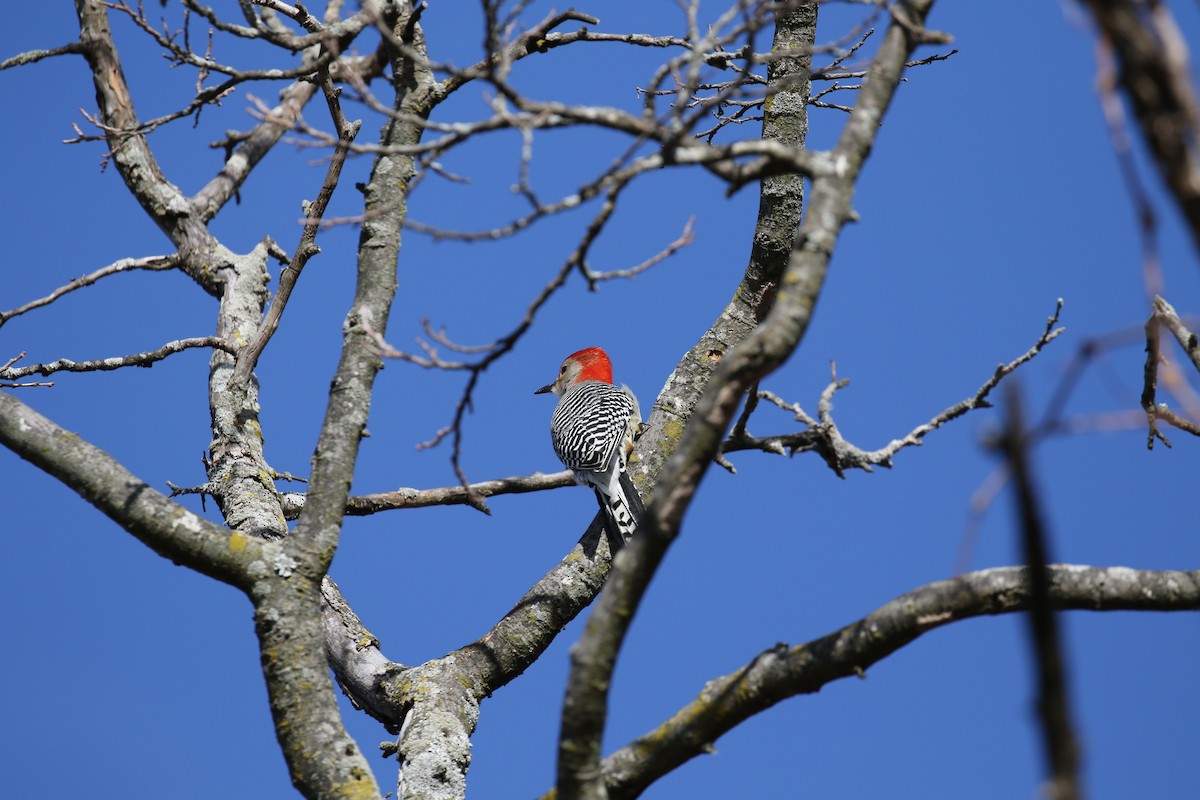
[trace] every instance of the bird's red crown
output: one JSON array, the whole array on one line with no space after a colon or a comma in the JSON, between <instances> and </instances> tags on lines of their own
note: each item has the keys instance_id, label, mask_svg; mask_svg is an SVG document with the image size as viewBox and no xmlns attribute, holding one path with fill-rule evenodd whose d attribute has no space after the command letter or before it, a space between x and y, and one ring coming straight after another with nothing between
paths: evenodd
<instances>
[{"instance_id":1,"label":"bird's red crown","mask_svg":"<svg viewBox=\"0 0 1200 800\"><path fill-rule=\"evenodd\" d=\"M567 359L577 361L581 366L580 373L575 377L575 382L592 381L601 381L612 384L612 364L606 352L598 347L589 347L571 354Z\"/></svg>"}]
</instances>

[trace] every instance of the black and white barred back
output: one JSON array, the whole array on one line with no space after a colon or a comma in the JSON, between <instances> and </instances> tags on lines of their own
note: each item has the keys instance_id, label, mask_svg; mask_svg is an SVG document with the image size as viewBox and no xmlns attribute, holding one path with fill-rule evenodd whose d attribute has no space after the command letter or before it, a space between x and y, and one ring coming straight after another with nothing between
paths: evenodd
<instances>
[{"instance_id":1,"label":"black and white barred back","mask_svg":"<svg viewBox=\"0 0 1200 800\"><path fill-rule=\"evenodd\" d=\"M551 419L552 444L556 453L565 465L574 472L577 482L593 488L603 511L610 536L610 545L614 550L622 546L636 531L645 512L641 498L625 467L625 444L632 417L637 413L636 402L626 389L601 381L586 381L570 387L560 400Z\"/></svg>"},{"instance_id":2,"label":"black and white barred back","mask_svg":"<svg viewBox=\"0 0 1200 800\"><path fill-rule=\"evenodd\" d=\"M552 441L555 452L568 468L577 472L585 471L598 472L606 471L615 455L623 459L622 447L630 417L634 409L634 402L622 388L600 381L585 381L571 387L560 399L551 420Z\"/></svg>"}]
</instances>

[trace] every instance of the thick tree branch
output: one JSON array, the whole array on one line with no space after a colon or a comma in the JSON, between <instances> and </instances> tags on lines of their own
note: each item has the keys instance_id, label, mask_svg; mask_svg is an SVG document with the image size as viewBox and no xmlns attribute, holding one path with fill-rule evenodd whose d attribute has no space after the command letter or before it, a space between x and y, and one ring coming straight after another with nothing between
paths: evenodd
<instances>
[{"instance_id":1,"label":"thick tree branch","mask_svg":"<svg viewBox=\"0 0 1200 800\"><path fill-rule=\"evenodd\" d=\"M356 691L352 688L364 685L390 685L382 682L399 675L406 669L403 665L391 661L381 652L380 643L354 612L334 582L327 576L322 580L321 590L323 601L321 615L328 662L338 681L353 703L381 722L390 733L399 733L399 721L404 713L399 695L389 692L368 692Z\"/></svg>"},{"instance_id":2,"label":"thick tree branch","mask_svg":"<svg viewBox=\"0 0 1200 800\"><path fill-rule=\"evenodd\" d=\"M306 507L289 541L289 550L310 572L313 582L306 584L302 605L295 603L294 590L258 597L260 611L283 616L304 627L304 653L295 652L315 680L306 684L296 680L288 661L264 662L279 735L293 775L306 784L301 788L312 797L325 796L341 785L346 790L378 792L363 757L342 727L325 664L325 648L314 654L308 647L326 639L322 624L320 582L338 545L346 502L370 406L371 388L381 363L362 322L384 333L397 284L396 267L408 187L414 171L413 158L384 156L375 159L369 183L363 187L366 205L389 209L374 220L363 223L359 243L358 277L353 304L343 329L343 345L314 458ZM396 107L414 116L428 116L431 74L411 60L396 55L392 62ZM436 787L449 781L462 796L465 774L447 775L444 764L422 771L421 756L430 757L431 745L410 729L409 737L400 741L405 774L420 785L424 779ZM417 50L424 50L424 37L411 8L388 4L371 4L387 19L389 28ZM388 119L379 137L383 143L410 144L419 141L424 127ZM265 654L275 647L296 648L296 633L259 625ZM427 796L440 796L436 788L426 791ZM302 715L303 724L296 727L297 715ZM332 764L330 754L339 754Z\"/></svg>"},{"instance_id":3,"label":"thick tree branch","mask_svg":"<svg viewBox=\"0 0 1200 800\"><path fill-rule=\"evenodd\" d=\"M212 220L229 201L235 197L255 167L270 151L300 116L302 110L315 94L318 86L310 81L297 81L282 92L280 101L227 157L220 172L195 194L190 201L195 212L206 222Z\"/></svg>"},{"instance_id":4,"label":"thick tree branch","mask_svg":"<svg viewBox=\"0 0 1200 800\"><path fill-rule=\"evenodd\" d=\"M1154 301L1154 317L1165 327L1169 330L1185 353L1196 370L1200 373L1200 337L1186 326L1170 303L1161 297L1156 297Z\"/></svg>"},{"instance_id":5,"label":"thick tree branch","mask_svg":"<svg viewBox=\"0 0 1200 800\"><path fill-rule=\"evenodd\" d=\"M113 40L104 4L98 0L76 0L75 4L80 26L80 44L91 70L102 124L112 159L130 192L148 215L180 250L180 268L214 296L220 296L221 290L218 270L229 262L201 221L192 215L190 204L177 187L166 179L143 134L124 132L137 130L138 122L132 99Z\"/></svg>"},{"instance_id":6,"label":"thick tree branch","mask_svg":"<svg viewBox=\"0 0 1200 800\"><path fill-rule=\"evenodd\" d=\"M348 486L361 425L354 429L354 416L365 416L365 403L355 409L353 401L347 409L345 430L354 441L348 461L328 457L343 435L324 436L316 460L308 526L303 519L295 537L284 543L269 572L250 585L263 667L278 737L295 785L309 798L378 796L368 765L342 725L324 654L320 583L336 545L337 524L326 527L320 511L334 505L340 514L346 496L337 497L339 483ZM165 179L143 136L134 132L138 123L102 7L96 0L77 0L81 37L93 73L102 122L116 164L130 191L179 249L180 267L221 300L216 333L226 341L247 341L257 332L265 299L267 244L262 243L246 256L235 256L219 244L205 226L213 206L198 208ZM229 386L232 357L218 350L211 361L209 383L214 435L209 478L229 526L262 539L282 537L287 532L271 477L273 473L263 458L255 381ZM363 374L374 370L352 368L351 393ZM331 408L346 399L334 390ZM389 269L394 285L394 251Z\"/></svg>"},{"instance_id":7,"label":"thick tree branch","mask_svg":"<svg viewBox=\"0 0 1200 800\"><path fill-rule=\"evenodd\" d=\"M1155 160L1160 176L1172 194L1190 230L1195 248L1200 251L1200 111L1189 67L1186 42L1166 5L1156 0L1087 0L1084 5L1089 8L1104 38L1116 52L1120 66L1120 82L1141 128L1143 136Z\"/></svg>"},{"instance_id":8,"label":"thick tree branch","mask_svg":"<svg viewBox=\"0 0 1200 800\"><path fill-rule=\"evenodd\" d=\"M358 133L361 121L347 122L341 107L340 90L335 87L331 75L331 63L323 58L326 54L334 58L349 43L356 29L340 42L301 6L294 8L282 4L260 3L288 11L302 26L313 33L326 32L329 37L309 58L307 66L318 74L310 81L321 86L337 135L334 151L322 185L315 200L305 204L304 215L305 222L299 244L290 263L281 278L278 292L256 336L239 356L232 380L241 383L247 380L266 344L275 331L294 284L307 261L319 250L314 241L325 211L336 187L349 149ZM277 115L278 109L268 116L269 124L258 129L268 141L258 143L258 147L271 144L285 129ZM292 105L287 121L295 123L303 104ZM364 12L357 17L362 24L370 15ZM199 207L204 207L199 195L193 202ZM218 184L227 192L230 186ZM337 13L331 4L330 14ZM308 99L301 92L299 99ZM216 196L210 193L209 202ZM258 151L250 150L246 155Z\"/></svg>"},{"instance_id":9,"label":"thick tree branch","mask_svg":"<svg viewBox=\"0 0 1200 800\"><path fill-rule=\"evenodd\" d=\"M599 757L611 673L625 634L653 574L680 527L684 515L733 418L742 397L755 382L778 367L791 354L808 328L841 227L852 218L851 204L855 183L872 147L877 131L912 51L925 38L922 26L932 0L916 0L896 5L893 19L870 69L870 75L831 156L840 169L814 178L811 205L803 222L773 308L759 327L721 360L688 425L680 446L665 466L649 506L645 528L630 542L590 617L581 640L572 651L572 668L564 706L559 755L558 790L563 799L605 797Z\"/></svg>"},{"instance_id":10,"label":"thick tree branch","mask_svg":"<svg viewBox=\"0 0 1200 800\"><path fill-rule=\"evenodd\" d=\"M929 584L892 600L873 613L830 634L800 645L777 645L763 651L735 673L711 680L697 697L665 722L609 756L601 764L609 800L638 797L650 784L694 757L710 753L717 739L751 717L795 695L816 693L833 681L855 676L932 630L970 618L1028 611L1033 603L1028 567L1002 567L964 574L956 578ZM1106 611L1194 611L1200 609L1200 571L1155 571L1053 564L1047 568L1049 600L1055 610Z\"/></svg>"},{"instance_id":11,"label":"thick tree branch","mask_svg":"<svg viewBox=\"0 0 1200 800\"><path fill-rule=\"evenodd\" d=\"M235 532L231 533L195 514L164 496L127 470L108 453L90 444L78 435L60 427L7 393L0 392L0 442L22 458L59 480L153 550L164 557L228 584L247 590L252 581L250 566L270 553L264 544Z\"/></svg>"},{"instance_id":12,"label":"thick tree branch","mask_svg":"<svg viewBox=\"0 0 1200 800\"><path fill-rule=\"evenodd\" d=\"M215 349L209 362L208 397L211 419L212 437L206 462L208 482L228 526L248 535L275 540L287 534L287 527L280 511L278 497L271 477L275 472L266 461L259 419L258 387L254 381L229 390L229 378L237 354ZM266 264L270 243L264 240L247 255L227 254L228 267L222 271L224 288L217 314L217 335L225 342L246 342L257 329L266 295Z\"/></svg>"}]
</instances>

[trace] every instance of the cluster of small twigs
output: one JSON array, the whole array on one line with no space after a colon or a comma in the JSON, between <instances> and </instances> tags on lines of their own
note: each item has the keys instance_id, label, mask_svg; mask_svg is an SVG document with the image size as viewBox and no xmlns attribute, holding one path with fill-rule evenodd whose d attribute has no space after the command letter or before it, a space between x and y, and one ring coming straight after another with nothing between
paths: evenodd
<instances>
[{"instance_id":1,"label":"cluster of small twigs","mask_svg":"<svg viewBox=\"0 0 1200 800\"><path fill-rule=\"evenodd\" d=\"M760 390L751 393L743 410L722 448L718 462L732 473L736 471L725 457L724 453L753 449L770 453L793 455L797 452L815 451L839 477L844 477L847 469L860 469L871 473L876 465L891 469L893 456L906 447L921 445L925 436L949 422L975 409L992 407L987 397L1003 379L1034 357L1048 344L1064 332L1065 328L1056 327L1063 305L1060 299L1044 330L1032 347L1016 359L999 365L973 395L945 409L904 436L876 450L866 451L845 440L833 418L833 398L836 392L849 385L849 379L838 379L834 364L830 382L821 393L815 418L806 413L797 403L788 403L770 391ZM805 429L798 432L764 437L751 436L747 431L747 423L761 399L793 414L795 420L806 425Z\"/></svg>"},{"instance_id":2,"label":"cluster of small twigs","mask_svg":"<svg viewBox=\"0 0 1200 800\"><path fill-rule=\"evenodd\" d=\"M645 97L676 97L687 94L686 108L708 112L715 122L711 127L694 133L695 138L711 143L726 126L763 121L761 110L767 101L767 80L763 76L747 69L732 80L703 83L688 89L677 76L673 87L639 88L639 94ZM862 79L866 74L866 68L845 68L845 62L857 53L875 32L875 27L868 27L860 36L854 30L848 36L859 36L849 47L845 46L846 39L814 48L814 53L826 52L833 57L825 66L814 69L809 77L811 81L830 81L831 85L812 94L808 101L809 107L828 108L850 113L851 107L822 99L834 93L861 89L861 83L843 84L837 81ZM729 69L734 61L743 61L755 67L765 65L778 58L795 58L795 53L753 53L747 45L734 52L718 51L706 56L707 65ZM946 52L908 61L906 67L917 67L948 59L957 53L957 48ZM872 25L878 16L878 10L862 26Z\"/></svg>"},{"instance_id":3,"label":"cluster of small twigs","mask_svg":"<svg viewBox=\"0 0 1200 800\"><path fill-rule=\"evenodd\" d=\"M1186 349L1187 329L1172 309L1168 312L1155 311L1144 326L1131 326L1081 341L1060 375L1040 416L1024 433L1025 447L1033 448L1054 438L1102 432L1133 431L1150 422L1149 445L1157 438L1167 442L1155 425L1156 420L1163 419L1187 431L1196 425L1190 420L1200 418L1200 399L1175 364L1162 358L1159 352L1159 329L1164 325L1182 338L1178 340ZM983 521L1002 491L1013 479L1008 460L999 462L973 492L967 503L967 515L956 565L958 572L969 570ZM1087 413L1069 413L1070 403L1087 371L1100 369L1112 386L1118 409ZM1120 372L1103 371L1110 355L1118 350L1143 344L1147 349L1140 409L1138 399L1132 386L1123 385ZM1191 419L1183 417L1155 400L1156 383L1160 377Z\"/></svg>"},{"instance_id":4,"label":"cluster of small twigs","mask_svg":"<svg viewBox=\"0 0 1200 800\"><path fill-rule=\"evenodd\" d=\"M165 55L174 66L191 66L197 70L195 96L183 107L140 124L133 130L114 131L94 115L84 114L87 121L101 132L97 134L85 133L78 125L74 126L77 135L66 143L75 143L104 140L109 133L149 133L175 120L190 117L198 124L201 112L207 106L218 105L240 85L252 81L290 81L313 74L314 70L327 70L340 54L336 47L326 47L314 64L301 64L288 69L244 69L221 63L213 59L213 29L209 28L204 54L193 50L191 39L191 16L194 11L223 31L245 38L266 38L280 46L299 51L315 43L336 41L335 36L355 33L370 22L370 16L362 13L352 18L331 37L318 25L310 29L311 37L297 37L283 28L262 23L256 28L220 24L211 9L202 8L193 2L184 2L184 21L180 30L170 31L164 21L157 27L146 15L141 0L135 9L125 0L119 2L103 2L104 6L124 14L166 51ZM303 24L317 21L300 6L292 7L283 3L261 2L259 4L293 17ZM214 86L204 86L204 82L213 73L226 76L225 80ZM264 15L261 20L273 20L274 16Z\"/></svg>"}]
</instances>

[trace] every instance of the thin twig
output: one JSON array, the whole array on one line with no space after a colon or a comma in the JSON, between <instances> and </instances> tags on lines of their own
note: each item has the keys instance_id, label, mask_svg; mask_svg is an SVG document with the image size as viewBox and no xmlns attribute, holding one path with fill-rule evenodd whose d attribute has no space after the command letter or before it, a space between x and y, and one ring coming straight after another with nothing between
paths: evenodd
<instances>
[{"instance_id":1,"label":"thin twig","mask_svg":"<svg viewBox=\"0 0 1200 800\"><path fill-rule=\"evenodd\" d=\"M81 372L108 371L130 366L147 367L172 355L189 349L204 348L214 348L233 353L237 351L222 338L214 336L208 336L172 341L155 350L111 358L78 362L63 358L49 363L29 365L25 367L0 369L0 380L13 380L34 374L46 376L58 371Z\"/></svg>"},{"instance_id":2,"label":"thin twig","mask_svg":"<svg viewBox=\"0 0 1200 800\"><path fill-rule=\"evenodd\" d=\"M517 494L549 490L575 485L572 473L566 470L548 474L537 473L527 476L520 476L477 482L465 487L461 485L420 490L408 488L402 488L391 491L350 497L347 501L346 514L350 516L364 516L390 510L450 505L471 505L473 496L486 498L507 494ZM305 495L297 492L285 492L280 494L284 514L287 519L296 519L305 505Z\"/></svg>"},{"instance_id":3,"label":"thin twig","mask_svg":"<svg viewBox=\"0 0 1200 800\"><path fill-rule=\"evenodd\" d=\"M64 46L48 50L35 50L27 51L11 57L0 62L0 71L7 69L37 62L46 58L67 54L82 54L82 45L78 42L72 42Z\"/></svg>"},{"instance_id":4,"label":"thin twig","mask_svg":"<svg viewBox=\"0 0 1200 800\"><path fill-rule=\"evenodd\" d=\"M679 250L694 243L693 225L696 217L692 216L688 219L680 236L655 255L639 264L629 268L602 272L590 272L590 279L594 282L632 278L674 255Z\"/></svg>"},{"instance_id":5,"label":"thin twig","mask_svg":"<svg viewBox=\"0 0 1200 800\"><path fill-rule=\"evenodd\" d=\"M304 225L299 244L288 266L280 276L279 288L253 340L238 356L236 366L230 378L230 385L241 385L247 381L265 347L277 329L291 293L307 261L320 250L315 241L321 220L337 186L349 148L361 127L361 120L348 122L342 112L338 91L326 70L322 70L320 81L332 120L339 133L339 138L317 198L305 206ZM276 0L254 0L254 2L288 13L307 29L314 31L320 30L321 24L302 7L294 8Z\"/></svg>"},{"instance_id":6,"label":"thin twig","mask_svg":"<svg viewBox=\"0 0 1200 800\"><path fill-rule=\"evenodd\" d=\"M0 326L12 318L51 303L67 293L92 284L104 277L121 272L138 269L151 270L164 270L174 268L177 264L177 257L172 255L122 259L87 275L76 278L42 298L31 301L17 308L8 311L0 312Z\"/></svg>"}]
</instances>

